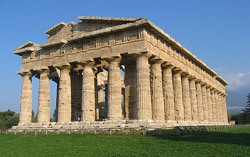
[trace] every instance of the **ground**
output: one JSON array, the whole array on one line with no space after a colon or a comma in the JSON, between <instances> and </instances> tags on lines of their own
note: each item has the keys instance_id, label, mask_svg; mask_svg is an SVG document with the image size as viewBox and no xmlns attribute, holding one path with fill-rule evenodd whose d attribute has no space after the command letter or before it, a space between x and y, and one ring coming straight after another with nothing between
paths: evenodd
<instances>
[{"instance_id":1,"label":"ground","mask_svg":"<svg viewBox=\"0 0 250 157\"><path fill-rule=\"evenodd\" d=\"M62 134L50 133L46 136L44 132L36 134L32 132L26 134L22 133L17 133L19 134L0 132L0 156L89 156L164 156L250 156L250 127L241 127L239 128L232 128L206 132L207 133L189 134L191 133L177 135L172 131L162 131L162 135L160 137L157 132L147 132L147 135L142 135L142 132L133 133L129 132L128 134L122 133L112 133L112 136L107 133L86 133L82 134L80 133Z\"/></svg>"}]
</instances>

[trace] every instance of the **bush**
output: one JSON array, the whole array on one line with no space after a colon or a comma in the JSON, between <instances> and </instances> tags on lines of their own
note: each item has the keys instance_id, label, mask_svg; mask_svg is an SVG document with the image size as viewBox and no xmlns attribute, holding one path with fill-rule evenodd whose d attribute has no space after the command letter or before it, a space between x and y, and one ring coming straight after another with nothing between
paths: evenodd
<instances>
[{"instance_id":1,"label":"bush","mask_svg":"<svg viewBox=\"0 0 250 157\"><path fill-rule=\"evenodd\" d=\"M17 126L19 121L19 115L17 114L13 116L6 121L5 126L7 128L11 128L13 126Z\"/></svg>"}]
</instances>

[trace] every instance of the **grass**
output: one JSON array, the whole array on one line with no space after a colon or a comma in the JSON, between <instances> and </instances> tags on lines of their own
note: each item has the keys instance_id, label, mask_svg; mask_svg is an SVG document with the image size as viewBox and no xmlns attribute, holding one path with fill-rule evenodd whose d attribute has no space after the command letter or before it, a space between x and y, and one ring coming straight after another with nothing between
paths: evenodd
<instances>
[{"instance_id":1,"label":"grass","mask_svg":"<svg viewBox=\"0 0 250 157\"><path fill-rule=\"evenodd\" d=\"M124 133L115 133L111 135L107 133L97 133L96 135L92 133L85 133L82 135L81 133L63 134L50 133L46 136L44 132L36 135L32 132L27 133L26 136L23 132L16 135L12 133L5 134L5 132L0 132L0 156L89 156L164 156L250 156L250 127L242 127L240 128L232 128L219 130L197 135L190 135L186 134L177 136L170 130L166 131L162 131L162 135L160 137L155 131L151 132L147 132L146 136L141 133L128 133L128 136Z\"/></svg>"}]
</instances>

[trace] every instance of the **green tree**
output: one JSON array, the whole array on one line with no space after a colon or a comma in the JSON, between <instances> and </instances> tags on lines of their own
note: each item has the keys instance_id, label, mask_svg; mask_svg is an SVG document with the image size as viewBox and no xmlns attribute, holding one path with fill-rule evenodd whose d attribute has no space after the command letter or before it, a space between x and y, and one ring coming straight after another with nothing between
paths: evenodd
<instances>
[{"instance_id":1,"label":"green tree","mask_svg":"<svg viewBox=\"0 0 250 157\"><path fill-rule=\"evenodd\" d=\"M16 114L15 115L9 118L6 122L5 127L7 128L11 128L13 126L17 126L19 121L19 116L20 115Z\"/></svg>"},{"instance_id":2,"label":"green tree","mask_svg":"<svg viewBox=\"0 0 250 157\"><path fill-rule=\"evenodd\" d=\"M245 123L250 123L250 92L247 97L247 106L246 104L245 108L241 114L242 114L242 122Z\"/></svg>"},{"instance_id":3,"label":"green tree","mask_svg":"<svg viewBox=\"0 0 250 157\"><path fill-rule=\"evenodd\" d=\"M9 109L9 110L2 112L0 112L0 124L1 126L5 126L6 123L8 119L15 115L15 112L14 112Z\"/></svg>"}]
</instances>

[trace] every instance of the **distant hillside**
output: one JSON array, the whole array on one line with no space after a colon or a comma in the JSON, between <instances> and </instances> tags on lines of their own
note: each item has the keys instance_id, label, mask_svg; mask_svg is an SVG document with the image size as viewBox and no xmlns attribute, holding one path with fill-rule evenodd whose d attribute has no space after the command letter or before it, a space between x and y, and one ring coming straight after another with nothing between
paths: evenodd
<instances>
[{"instance_id":1,"label":"distant hillside","mask_svg":"<svg viewBox=\"0 0 250 157\"><path fill-rule=\"evenodd\" d=\"M246 106L248 92L245 90L235 92L237 91L231 91L227 90L228 97L227 98L227 104L228 112L231 113L237 113L241 112L243 107Z\"/></svg>"}]
</instances>

